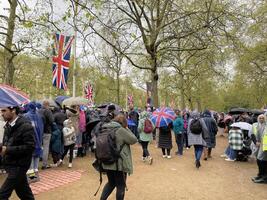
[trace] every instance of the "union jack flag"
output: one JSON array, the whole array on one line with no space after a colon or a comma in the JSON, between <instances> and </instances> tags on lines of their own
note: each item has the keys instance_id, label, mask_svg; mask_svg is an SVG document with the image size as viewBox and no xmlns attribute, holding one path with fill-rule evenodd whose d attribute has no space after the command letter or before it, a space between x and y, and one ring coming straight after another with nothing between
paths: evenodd
<instances>
[{"instance_id":1,"label":"union jack flag","mask_svg":"<svg viewBox=\"0 0 267 200\"><path fill-rule=\"evenodd\" d=\"M93 97L93 88L91 84L90 83L86 83L84 88L85 98L87 98L87 99L92 101Z\"/></svg>"},{"instance_id":2,"label":"union jack flag","mask_svg":"<svg viewBox=\"0 0 267 200\"><path fill-rule=\"evenodd\" d=\"M53 72L53 78L52 82L55 87L62 89L67 90L67 85L69 66L71 50L71 45L74 38L73 36L65 36L61 34L55 34L54 37L55 43L54 41L53 56L53 66L52 64Z\"/></svg>"},{"instance_id":3,"label":"union jack flag","mask_svg":"<svg viewBox=\"0 0 267 200\"><path fill-rule=\"evenodd\" d=\"M128 95L127 99L128 101L128 105L133 105L133 95Z\"/></svg>"}]
</instances>

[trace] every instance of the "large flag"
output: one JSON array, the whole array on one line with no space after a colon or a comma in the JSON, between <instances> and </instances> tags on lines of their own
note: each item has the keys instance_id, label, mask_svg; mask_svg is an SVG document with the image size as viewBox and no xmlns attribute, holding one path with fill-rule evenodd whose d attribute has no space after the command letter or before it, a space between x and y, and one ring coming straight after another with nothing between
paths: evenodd
<instances>
[{"instance_id":1,"label":"large flag","mask_svg":"<svg viewBox=\"0 0 267 200\"><path fill-rule=\"evenodd\" d=\"M53 59L53 67L52 65L53 71L53 78L52 82L55 87L62 89L67 90L67 85L69 66L71 50L71 45L74 38L73 36L65 36L61 34L56 34L55 33L54 38Z\"/></svg>"}]
</instances>

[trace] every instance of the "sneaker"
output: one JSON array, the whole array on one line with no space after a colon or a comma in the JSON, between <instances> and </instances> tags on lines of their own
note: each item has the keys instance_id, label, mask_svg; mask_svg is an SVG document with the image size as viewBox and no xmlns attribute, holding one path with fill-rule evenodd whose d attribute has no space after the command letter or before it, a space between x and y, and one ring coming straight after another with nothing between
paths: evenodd
<instances>
[{"instance_id":1,"label":"sneaker","mask_svg":"<svg viewBox=\"0 0 267 200\"><path fill-rule=\"evenodd\" d=\"M63 164L63 160L60 159L57 163L57 166L61 166Z\"/></svg>"},{"instance_id":2,"label":"sneaker","mask_svg":"<svg viewBox=\"0 0 267 200\"><path fill-rule=\"evenodd\" d=\"M262 178L262 176L255 176L257 177L252 177L251 179L254 183L254 181Z\"/></svg>"},{"instance_id":3,"label":"sneaker","mask_svg":"<svg viewBox=\"0 0 267 200\"><path fill-rule=\"evenodd\" d=\"M55 164L50 164L51 167L57 167L58 166L56 162Z\"/></svg>"},{"instance_id":4,"label":"sneaker","mask_svg":"<svg viewBox=\"0 0 267 200\"><path fill-rule=\"evenodd\" d=\"M147 159L149 164L152 165L153 161L153 158L149 156L148 159Z\"/></svg>"},{"instance_id":5,"label":"sneaker","mask_svg":"<svg viewBox=\"0 0 267 200\"><path fill-rule=\"evenodd\" d=\"M236 160L234 159L226 158L225 161L235 162L234 161Z\"/></svg>"},{"instance_id":6,"label":"sneaker","mask_svg":"<svg viewBox=\"0 0 267 200\"><path fill-rule=\"evenodd\" d=\"M144 163L146 161L146 157L143 157L141 158Z\"/></svg>"},{"instance_id":7,"label":"sneaker","mask_svg":"<svg viewBox=\"0 0 267 200\"><path fill-rule=\"evenodd\" d=\"M229 157L225 154L220 155L221 158L227 158Z\"/></svg>"},{"instance_id":8,"label":"sneaker","mask_svg":"<svg viewBox=\"0 0 267 200\"><path fill-rule=\"evenodd\" d=\"M72 168L72 163L69 163L68 168Z\"/></svg>"},{"instance_id":9,"label":"sneaker","mask_svg":"<svg viewBox=\"0 0 267 200\"><path fill-rule=\"evenodd\" d=\"M161 157L166 158L167 158L167 155L164 155Z\"/></svg>"},{"instance_id":10,"label":"sneaker","mask_svg":"<svg viewBox=\"0 0 267 200\"><path fill-rule=\"evenodd\" d=\"M41 169L43 170L51 168L51 166L49 165L45 165L47 166L42 166Z\"/></svg>"},{"instance_id":11,"label":"sneaker","mask_svg":"<svg viewBox=\"0 0 267 200\"><path fill-rule=\"evenodd\" d=\"M166 157L169 159L172 157L169 155Z\"/></svg>"}]
</instances>

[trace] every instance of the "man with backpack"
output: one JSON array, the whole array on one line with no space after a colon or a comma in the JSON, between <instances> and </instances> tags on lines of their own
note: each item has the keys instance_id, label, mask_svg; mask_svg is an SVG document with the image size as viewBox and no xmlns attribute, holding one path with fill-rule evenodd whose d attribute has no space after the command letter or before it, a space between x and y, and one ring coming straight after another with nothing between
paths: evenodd
<instances>
[{"instance_id":1,"label":"man with backpack","mask_svg":"<svg viewBox=\"0 0 267 200\"><path fill-rule=\"evenodd\" d=\"M153 140L153 136L152 134L155 127L149 118L149 113L146 111L144 111L140 113L140 118L138 126L138 131L140 134L140 138L139 140L142 147L143 152L142 161L146 161L151 165L153 161L153 159L150 155L149 151L148 150L148 144Z\"/></svg>"},{"instance_id":2,"label":"man with backpack","mask_svg":"<svg viewBox=\"0 0 267 200\"><path fill-rule=\"evenodd\" d=\"M137 139L131 132L127 127L127 118L122 114L118 114L114 119L109 122L104 123L100 124L99 132L96 138L96 158L100 165L100 184L102 180L101 173L106 172L108 178L108 182L104 187L101 196L100 200L106 200L113 191L115 187L117 188L116 195L116 200L122 200L124 199L126 184L126 179L127 173L132 175L133 171L132 158L131 154L130 145L137 143Z\"/></svg>"},{"instance_id":3,"label":"man with backpack","mask_svg":"<svg viewBox=\"0 0 267 200\"><path fill-rule=\"evenodd\" d=\"M199 168L201 166L200 159L203 151L203 147L207 146L206 145L205 139L206 139L209 137L208 130L205 123L203 119L200 118L200 114L196 111L193 111L190 115L187 132L188 134L188 142L189 146L193 145L194 146L195 154L195 162L196 168Z\"/></svg>"}]
</instances>

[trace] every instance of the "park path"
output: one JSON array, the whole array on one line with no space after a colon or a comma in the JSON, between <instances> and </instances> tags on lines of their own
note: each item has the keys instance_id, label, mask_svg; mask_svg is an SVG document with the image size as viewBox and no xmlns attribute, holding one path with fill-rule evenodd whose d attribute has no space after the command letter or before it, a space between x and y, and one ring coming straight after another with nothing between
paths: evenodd
<instances>
[{"instance_id":1,"label":"park path","mask_svg":"<svg viewBox=\"0 0 267 200\"><path fill-rule=\"evenodd\" d=\"M201 161L202 166L198 171L194 165L193 148L184 151L184 155L179 157L174 155L175 148L172 149L172 159L162 158L160 149L156 148L154 144L150 144L149 149L154 159L153 165L144 164L141 160L141 146L137 144L132 146L132 150L134 163L134 174L127 178L127 184L128 190L125 197L126 200L214 200L260 200L267 199L267 185L255 184L251 181L251 177L255 176L257 172L256 161L244 162L225 162L220 156L227 144L227 137L217 137L217 146L213 153L213 158L207 161ZM80 179L75 181L39 194L35 196L37 200L92 200L99 199L102 189L106 181L105 175L100 191L95 198L93 195L99 184L99 176L90 165L93 159L93 155L89 155L85 158L78 158L74 160L74 166L71 170L73 171L78 170L83 171ZM66 165L55 170L69 170ZM112 194L109 199L114 200L116 195ZM13 200L18 199L14 193L11 199Z\"/></svg>"}]
</instances>

